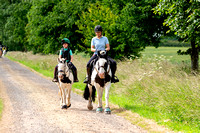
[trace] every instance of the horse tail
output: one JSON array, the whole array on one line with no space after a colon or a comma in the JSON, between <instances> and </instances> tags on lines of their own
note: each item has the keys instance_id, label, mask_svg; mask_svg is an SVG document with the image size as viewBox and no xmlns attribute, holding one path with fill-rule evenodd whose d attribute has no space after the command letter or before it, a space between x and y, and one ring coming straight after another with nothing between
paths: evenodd
<instances>
[{"instance_id":1,"label":"horse tail","mask_svg":"<svg viewBox=\"0 0 200 133\"><path fill-rule=\"evenodd\" d=\"M92 86L92 100L94 103L95 99L96 90L95 86Z\"/></svg>"},{"instance_id":2,"label":"horse tail","mask_svg":"<svg viewBox=\"0 0 200 133\"><path fill-rule=\"evenodd\" d=\"M88 100L89 96L90 98L90 93L88 85L86 85L83 96L85 100ZM95 99L96 89L93 85L92 87L92 100L94 103Z\"/></svg>"},{"instance_id":3,"label":"horse tail","mask_svg":"<svg viewBox=\"0 0 200 133\"><path fill-rule=\"evenodd\" d=\"M90 94L89 90L88 85L86 85L83 96L85 100L89 100L88 99L90 95Z\"/></svg>"}]
</instances>

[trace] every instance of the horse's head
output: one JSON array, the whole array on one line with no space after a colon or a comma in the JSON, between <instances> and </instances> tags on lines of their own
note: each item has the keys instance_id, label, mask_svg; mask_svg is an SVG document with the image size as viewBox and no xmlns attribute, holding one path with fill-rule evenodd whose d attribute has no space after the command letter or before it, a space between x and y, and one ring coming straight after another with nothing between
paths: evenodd
<instances>
[{"instance_id":1,"label":"horse's head","mask_svg":"<svg viewBox=\"0 0 200 133\"><path fill-rule=\"evenodd\" d=\"M58 78L63 79L65 76L66 78L66 74L67 76L69 72L69 68L67 64L66 59L63 58L61 59L58 58L57 62L58 60Z\"/></svg>"},{"instance_id":2,"label":"horse's head","mask_svg":"<svg viewBox=\"0 0 200 133\"><path fill-rule=\"evenodd\" d=\"M97 62L96 63L95 69L96 69L98 75L101 79L105 79L106 74L108 74L110 70L110 65L109 65L107 60L104 58L99 58Z\"/></svg>"}]
</instances>

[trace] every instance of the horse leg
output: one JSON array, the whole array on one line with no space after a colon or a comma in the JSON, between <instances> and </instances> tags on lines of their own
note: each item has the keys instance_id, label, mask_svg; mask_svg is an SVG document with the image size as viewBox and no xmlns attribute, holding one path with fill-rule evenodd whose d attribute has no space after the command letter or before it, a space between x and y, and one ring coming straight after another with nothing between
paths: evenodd
<instances>
[{"instance_id":1,"label":"horse leg","mask_svg":"<svg viewBox=\"0 0 200 133\"><path fill-rule=\"evenodd\" d=\"M111 84L110 82L105 88L105 98L106 104L104 112L107 114L111 114L111 111L109 105L109 100L108 102L109 98L109 91Z\"/></svg>"},{"instance_id":2,"label":"horse leg","mask_svg":"<svg viewBox=\"0 0 200 133\"><path fill-rule=\"evenodd\" d=\"M99 90L100 90L100 96L99 107L102 107L102 100L103 92L103 88L101 86Z\"/></svg>"},{"instance_id":3,"label":"horse leg","mask_svg":"<svg viewBox=\"0 0 200 133\"><path fill-rule=\"evenodd\" d=\"M92 110L93 109L92 100L92 86L90 85L88 85L89 90L90 94L88 100L88 106L87 106L89 110Z\"/></svg>"},{"instance_id":4,"label":"horse leg","mask_svg":"<svg viewBox=\"0 0 200 133\"><path fill-rule=\"evenodd\" d=\"M66 101L66 89L62 87L61 91L62 89L62 108L61 106L62 109L67 108Z\"/></svg>"},{"instance_id":5,"label":"horse leg","mask_svg":"<svg viewBox=\"0 0 200 133\"><path fill-rule=\"evenodd\" d=\"M63 95L62 92L60 85L58 83L59 90L58 94L60 97L60 105L61 107L63 102L62 95Z\"/></svg>"},{"instance_id":6,"label":"horse leg","mask_svg":"<svg viewBox=\"0 0 200 133\"><path fill-rule=\"evenodd\" d=\"M68 101L67 104L68 102L67 107L68 109L71 105L70 99L71 97L71 88L72 86L71 83L67 89L67 99Z\"/></svg>"},{"instance_id":7,"label":"horse leg","mask_svg":"<svg viewBox=\"0 0 200 133\"><path fill-rule=\"evenodd\" d=\"M98 107L96 110L97 113L99 113L103 111L102 106L102 91L101 93L102 88L100 87L96 87L97 91Z\"/></svg>"}]
</instances>

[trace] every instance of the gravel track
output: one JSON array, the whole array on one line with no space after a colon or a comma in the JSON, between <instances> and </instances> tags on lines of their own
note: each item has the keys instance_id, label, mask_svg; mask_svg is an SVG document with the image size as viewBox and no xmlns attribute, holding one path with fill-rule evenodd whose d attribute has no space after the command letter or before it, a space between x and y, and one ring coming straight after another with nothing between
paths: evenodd
<instances>
[{"instance_id":1,"label":"gravel track","mask_svg":"<svg viewBox=\"0 0 200 133\"><path fill-rule=\"evenodd\" d=\"M95 110L98 105L94 105L94 109L90 112L87 108L87 101L80 96L76 94L72 93L71 97L71 101L72 105L69 109L62 110L59 105L58 89L57 85L49 80L44 78L22 66L5 58L0 58L0 96L4 102L4 109L2 118L0 122L0 133L8 133L12 132L19 133L26 133L24 132L33 133L47 133L45 132L52 133L81 133L83 132L90 133L140 133L147 132L132 124L123 118L114 114L108 115L101 113L96 113Z\"/></svg>"}]
</instances>

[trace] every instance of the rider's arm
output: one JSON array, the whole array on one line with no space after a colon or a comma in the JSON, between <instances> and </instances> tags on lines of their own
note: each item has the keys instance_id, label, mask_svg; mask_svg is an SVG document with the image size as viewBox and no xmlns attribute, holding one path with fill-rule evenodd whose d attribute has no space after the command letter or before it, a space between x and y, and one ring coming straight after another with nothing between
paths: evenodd
<instances>
[{"instance_id":1,"label":"rider's arm","mask_svg":"<svg viewBox=\"0 0 200 133\"><path fill-rule=\"evenodd\" d=\"M71 54L71 58L70 62L74 61L73 60L73 56Z\"/></svg>"},{"instance_id":2,"label":"rider's arm","mask_svg":"<svg viewBox=\"0 0 200 133\"><path fill-rule=\"evenodd\" d=\"M106 49L104 50L109 51L110 49L110 45L108 44L106 44Z\"/></svg>"},{"instance_id":3,"label":"rider's arm","mask_svg":"<svg viewBox=\"0 0 200 133\"><path fill-rule=\"evenodd\" d=\"M91 51L93 52L97 51L96 50L94 45L91 45Z\"/></svg>"},{"instance_id":4,"label":"rider's arm","mask_svg":"<svg viewBox=\"0 0 200 133\"><path fill-rule=\"evenodd\" d=\"M62 54L62 50L60 50L59 57L60 61L61 60Z\"/></svg>"},{"instance_id":5,"label":"rider's arm","mask_svg":"<svg viewBox=\"0 0 200 133\"><path fill-rule=\"evenodd\" d=\"M59 55L59 59L61 60L61 55Z\"/></svg>"},{"instance_id":6,"label":"rider's arm","mask_svg":"<svg viewBox=\"0 0 200 133\"><path fill-rule=\"evenodd\" d=\"M73 56L71 48L69 52L70 52L71 59L70 62L74 61L73 60Z\"/></svg>"}]
</instances>

